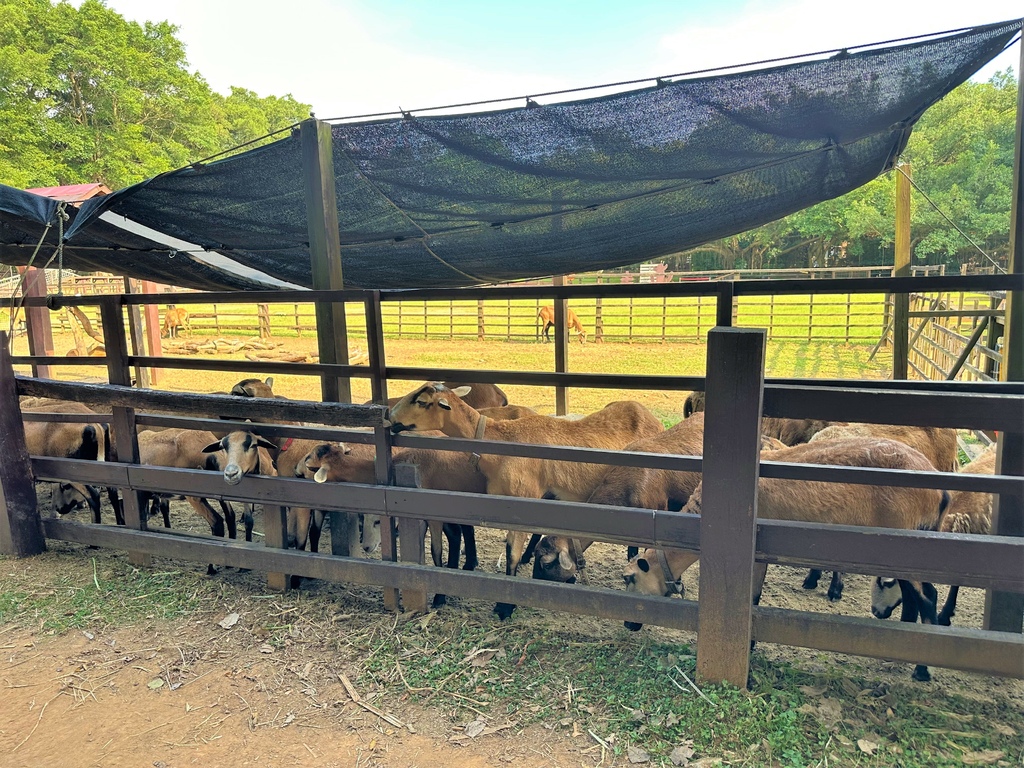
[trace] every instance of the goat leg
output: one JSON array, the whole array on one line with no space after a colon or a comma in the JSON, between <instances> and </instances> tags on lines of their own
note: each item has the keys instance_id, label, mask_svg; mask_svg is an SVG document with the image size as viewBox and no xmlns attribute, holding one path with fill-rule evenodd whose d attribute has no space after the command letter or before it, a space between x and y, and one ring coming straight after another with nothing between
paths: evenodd
<instances>
[{"instance_id":1,"label":"goat leg","mask_svg":"<svg viewBox=\"0 0 1024 768\"><path fill-rule=\"evenodd\" d=\"M945 603L937 618L937 625L950 626L952 617L955 615L955 609L958 597L959 585L952 585L950 589Z\"/></svg>"},{"instance_id":2,"label":"goat leg","mask_svg":"<svg viewBox=\"0 0 1024 768\"><path fill-rule=\"evenodd\" d=\"M478 557L475 536L475 528L471 525L461 525L463 537L465 542L465 561L463 569L467 571L474 571L478 566Z\"/></svg>"},{"instance_id":3,"label":"goat leg","mask_svg":"<svg viewBox=\"0 0 1024 768\"><path fill-rule=\"evenodd\" d=\"M808 590L812 590L817 588L823 572L819 569L812 568L809 571L802 585L803 589Z\"/></svg>"},{"instance_id":4,"label":"goat leg","mask_svg":"<svg viewBox=\"0 0 1024 768\"><path fill-rule=\"evenodd\" d=\"M833 571L831 582L827 592L828 601L835 602L841 600L844 587L844 573L837 571Z\"/></svg>"}]
</instances>

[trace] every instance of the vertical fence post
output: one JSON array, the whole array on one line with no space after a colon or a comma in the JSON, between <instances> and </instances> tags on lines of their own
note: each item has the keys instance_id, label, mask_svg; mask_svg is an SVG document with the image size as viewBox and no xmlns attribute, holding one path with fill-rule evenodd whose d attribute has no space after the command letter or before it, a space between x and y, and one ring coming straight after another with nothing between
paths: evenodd
<instances>
[{"instance_id":1,"label":"vertical fence post","mask_svg":"<svg viewBox=\"0 0 1024 768\"><path fill-rule=\"evenodd\" d=\"M270 338L272 334L270 318L269 305L261 302L257 307L259 335L261 339Z\"/></svg>"},{"instance_id":2,"label":"vertical fence post","mask_svg":"<svg viewBox=\"0 0 1024 768\"><path fill-rule=\"evenodd\" d=\"M601 297L598 296L594 304L594 344L604 342L604 315L602 314Z\"/></svg>"},{"instance_id":3,"label":"vertical fence post","mask_svg":"<svg viewBox=\"0 0 1024 768\"><path fill-rule=\"evenodd\" d=\"M398 518L399 534L400 561L422 565L425 560L425 521L419 519L402 517ZM402 607L405 611L426 613L428 609L426 591L421 589L406 589L401 592ZM398 464L394 466L395 486L415 488L419 487L418 467L412 464Z\"/></svg>"},{"instance_id":4,"label":"vertical fence post","mask_svg":"<svg viewBox=\"0 0 1024 768\"><path fill-rule=\"evenodd\" d=\"M131 380L124 321L120 296L115 294L102 297L99 308L103 334L109 384L131 386ZM116 454L116 461L121 463L138 464L140 460L135 413L133 408L114 406L110 422L112 451ZM123 489L121 495L125 525L136 530L147 530L148 524L140 492ZM134 566L151 565L152 559L150 555L138 552L129 552L129 560Z\"/></svg>"},{"instance_id":5,"label":"vertical fence post","mask_svg":"<svg viewBox=\"0 0 1024 768\"><path fill-rule=\"evenodd\" d=\"M1009 272L1018 278L1018 287L1024 275L1024 216L1020 210L1024 201L1024 99L1024 48L1022 48L1018 78L1014 164L1011 205L1010 249ZM1007 291L1004 321L1003 358L999 374L1000 381L1017 382L1024 381L1024 291ZM1021 633L1024 623L1024 595L987 590L983 626L989 629ZM1024 499L1023 495L999 494L994 497L992 524L992 534L1024 536ZM1005 432L999 436L995 471L999 474L1024 475L1024 430L1014 432Z\"/></svg>"},{"instance_id":6,"label":"vertical fence post","mask_svg":"<svg viewBox=\"0 0 1024 768\"><path fill-rule=\"evenodd\" d=\"M288 545L287 526L287 508L278 505L262 504L265 546L271 548L286 549ZM267 586L270 591L284 592L288 590L292 578L288 574L269 571L266 575Z\"/></svg>"},{"instance_id":7,"label":"vertical fence post","mask_svg":"<svg viewBox=\"0 0 1024 768\"><path fill-rule=\"evenodd\" d=\"M24 427L9 349L7 332L0 330L0 431L3 459L0 463L0 554L20 556L34 555L46 550L41 524L31 467L26 445Z\"/></svg>"},{"instance_id":8,"label":"vertical fence post","mask_svg":"<svg viewBox=\"0 0 1024 768\"><path fill-rule=\"evenodd\" d=\"M764 377L765 333L762 329L714 328L708 334L702 511L700 526L699 627L696 670L702 679L715 683L726 681L742 689L747 685L752 624L752 610L760 431Z\"/></svg>"},{"instance_id":9,"label":"vertical fence post","mask_svg":"<svg viewBox=\"0 0 1024 768\"><path fill-rule=\"evenodd\" d=\"M46 307L24 307L26 329L30 356L53 356L54 350L50 312ZM35 267L19 268L24 277L22 292L24 297L45 297L47 293L46 271ZM46 365L32 365L33 376L37 378L52 378L51 366ZM15 311L12 305L11 312Z\"/></svg>"},{"instance_id":10,"label":"vertical fence post","mask_svg":"<svg viewBox=\"0 0 1024 768\"><path fill-rule=\"evenodd\" d=\"M161 331L158 306L154 303L146 303L143 309L143 313L145 320L145 331L147 354L153 357L162 357ZM149 368L149 375L150 385L156 385L163 377L163 371L159 368ZM157 293L156 284L151 281L142 281L142 294L149 295Z\"/></svg>"},{"instance_id":11,"label":"vertical fence post","mask_svg":"<svg viewBox=\"0 0 1024 768\"><path fill-rule=\"evenodd\" d=\"M716 326L721 327L730 327L733 325L734 313L734 284L730 281L722 281L718 287L716 310Z\"/></svg>"},{"instance_id":12,"label":"vertical fence post","mask_svg":"<svg viewBox=\"0 0 1024 768\"><path fill-rule=\"evenodd\" d=\"M554 367L556 372L566 372L568 367L568 327L567 320L568 302L564 299L556 299L554 303L555 317ZM567 391L566 386L555 386L555 405L556 415L564 415L568 414ZM559 287L564 285L564 276L556 276L553 280L553 285Z\"/></svg>"},{"instance_id":13,"label":"vertical fence post","mask_svg":"<svg viewBox=\"0 0 1024 768\"><path fill-rule=\"evenodd\" d=\"M132 353L137 356L145 355L143 343L142 318L138 305L128 304L129 326ZM149 369L135 365L136 385L148 389L150 381ZM131 278L123 277L124 293L129 294L133 293L133 286Z\"/></svg>"},{"instance_id":14,"label":"vertical fence post","mask_svg":"<svg viewBox=\"0 0 1024 768\"><path fill-rule=\"evenodd\" d=\"M482 299L477 299L477 335L478 341L483 341L485 338L485 325L484 302Z\"/></svg>"},{"instance_id":15,"label":"vertical fence post","mask_svg":"<svg viewBox=\"0 0 1024 768\"><path fill-rule=\"evenodd\" d=\"M910 180L911 168L909 164L900 164L896 177L896 207L894 271L894 277L910 277L912 272L911 267L910 239L911 189ZM909 338L909 293L898 293L893 295L893 379L908 379Z\"/></svg>"},{"instance_id":16,"label":"vertical fence post","mask_svg":"<svg viewBox=\"0 0 1024 768\"><path fill-rule=\"evenodd\" d=\"M365 306L368 353L368 365L372 373L371 384L373 400L379 404L386 404L388 399L386 358L384 348L381 294L379 290L371 291ZM375 483L379 485L391 485L393 475L391 430L387 427L376 427L374 431L375 461ZM381 514L381 560L395 562L398 554L395 518ZM396 611L399 606L399 593L397 589L384 585L383 600L386 609Z\"/></svg>"},{"instance_id":17,"label":"vertical fence post","mask_svg":"<svg viewBox=\"0 0 1024 768\"><path fill-rule=\"evenodd\" d=\"M340 290L344 288L341 259L340 235L333 160L333 150L331 125L313 119L302 122L299 129L302 155L302 165L313 288L319 290ZM345 303L317 301L315 306L318 344L321 363L348 365L349 360ZM322 399L326 401L351 402L351 386L349 377L324 374L321 378Z\"/></svg>"}]
</instances>

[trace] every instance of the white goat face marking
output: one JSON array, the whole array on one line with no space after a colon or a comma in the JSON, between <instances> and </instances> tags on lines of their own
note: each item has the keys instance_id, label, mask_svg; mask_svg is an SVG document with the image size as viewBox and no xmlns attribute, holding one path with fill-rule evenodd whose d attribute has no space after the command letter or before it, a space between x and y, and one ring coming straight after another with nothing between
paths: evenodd
<instances>
[{"instance_id":1,"label":"white goat face marking","mask_svg":"<svg viewBox=\"0 0 1024 768\"><path fill-rule=\"evenodd\" d=\"M871 612L876 618L883 619L889 618L894 610L902 603L902 592L897 579L890 578L876 577L872 585L872 595Z\"/></svg>"},{"instance_id":2,"label":"white goat face marking","mask_svg":"<svg viewBox=\"0 0 1024 768\"><path fill-rule=\"evenodd\" d=\"M369 553L374 552L380 548L381 539L380 526L380 517L375 515L360 515L361 531L360 541L364 552Z\"/></svg>"}]
</instances>

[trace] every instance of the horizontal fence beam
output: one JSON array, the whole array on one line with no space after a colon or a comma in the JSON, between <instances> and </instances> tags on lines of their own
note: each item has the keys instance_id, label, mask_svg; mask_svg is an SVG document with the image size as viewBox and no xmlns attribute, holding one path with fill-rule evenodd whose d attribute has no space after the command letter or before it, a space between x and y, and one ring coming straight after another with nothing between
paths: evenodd
<instances>
[{"instance_id":1,"label":"horizontal fence beam","mask_svg":"<svg viewBox=\"0 0 1024 768\"><path fill-rule=\"evenodd\" d=\"M437 519L455 523L537 531L588 538L617 543L699 550L699 517L695 515L622 507L387 486L321 483L298 479L247 476L237 485L228 487L219 473L78 460L32 458L33 471L37 480L67 480L147 491L339 511L351 511L419 519ZM1013 537L971 536L849 526L840 526L759 519L757 549L761 562L830 566L838 560L849 571L917 576L941 583L957 583L981 587L998 584L1001 589L1024 592L1024 540Z\"/></svg>"},{"instance_id":2,"label":"horizontal fence beam","mask_svg":"<svg viewBox=\"0 0 1024 768\"><path fill-rule=\"evenodd\" d=\"M251 373L307 375L318 375L325 374L368 378L373 375L366 366L317 363L297 363L224 359L222 358L198 359L190 357L161 356L157 357L128 355L127 360L129 365L145 367L190 370L205 370Z\"/></svg>"},{"instance_id":3,"label":"horizontal fence beam","mask_svg":"<svg viewBox=\"0 0 1024 768\"><path fill-rule=\"evenodd\" d=\"M971 292L1024 290L1024 282L1018 274L991 275L879 278L796 279L782 280L697 281L677 283L621 284L596 284L561 286L535 286L460 288L457 292L458 300L554 299L675 297L732 295L745 296L803 294L928 293L955 291ZM365 302L369 292L357 290L311 291L267 291L149 294L131 294L119 296L122 305L173 304L289 304L313 302ZM451 301L454 289L381 290L381 300L388 303L406 301ZM23 299L24 306L48 306L51 310L69 306L87 306L100 304L101 296L52 296ZM12 306L14 299L0 299L0 306Z\"/></svg>"},{"instance_id":4,"label":"horizontal fence beam","mask_svg":"<svg viewBox=\"0 0 1024 768\"><path fill-rule=\"evenodd\" d=\"M688 631L697 631L697 606L695 602L616 591L409 564L347 558L220 540L203 536L147 532L49 519L43 521L45 535L50 539L129 550L190 561L272 572L290 573L307 578L426 591L617 620L636 621ZM753 610L754 638L761 642L777 643L1013 677L1023 677L1024 639L1019 635L946 627L931 627L758 607Z\"/></svg>"},{"instance_id":5,"label":"horizontal fence beam","mask_svg":"<svg viewBox=\"0 0 1024 768\"><path fill-rule=\"evenodd\" d=\"M311 421L333 426L364 427L378 427L386 424L387 410L386 406L327 403L269 398L248 398L232 395L214 395L141 389L127 386L101 385L62 382L17 376L18 394L70 400L90 405L150 408L186 413L206 413L235 417L240 419L259 418L278 420Z\"/></svg>"},{"instance_id":6,"label":"horizontal fence beam","mask_svg":"<svg viewBox=\"0 0 1024 768\"><path fill-rule=\"evenodd\" d=\"M867 387L853 388L806 386L766 385L764 395L764 412L767 416L954 428L1016 431L1024 421L1024 395L941 392L923 393L911 390L873 390Z\"/></svg>"}]
</instances>

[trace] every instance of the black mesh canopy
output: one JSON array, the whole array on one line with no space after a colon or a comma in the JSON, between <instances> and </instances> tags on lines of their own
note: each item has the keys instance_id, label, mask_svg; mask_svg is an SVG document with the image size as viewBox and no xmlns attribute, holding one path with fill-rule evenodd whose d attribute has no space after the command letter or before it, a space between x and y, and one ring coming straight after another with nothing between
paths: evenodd
<instances>
[{"instance_id":1,"label":"black mesh canopy","mask_svg":"<svg viewBox=\"0 0 1024 768\"><path fill-rule=\"evenodd\" d=\"M455 287L622 266L654 258L743 231L853 190L893 166L921 113L1001 52L1022 28L1019 20L902 44L754 71L671 82L600 98L468 115L408 117L331 126L345 286L357 288ZM150 242L144 253L134 253L139 242L90 258L89 268L162 280L199 287L240 288L284 282L310 287L311 275L299 137L295 136L218 162L172 172L84 204L70 229L68 266L78 266L75 246L111 237L109 229L126 219L178 240L176 249ZM0 248L4 262L21 264L25 249Z\"/></svg>"}]
</instances>

